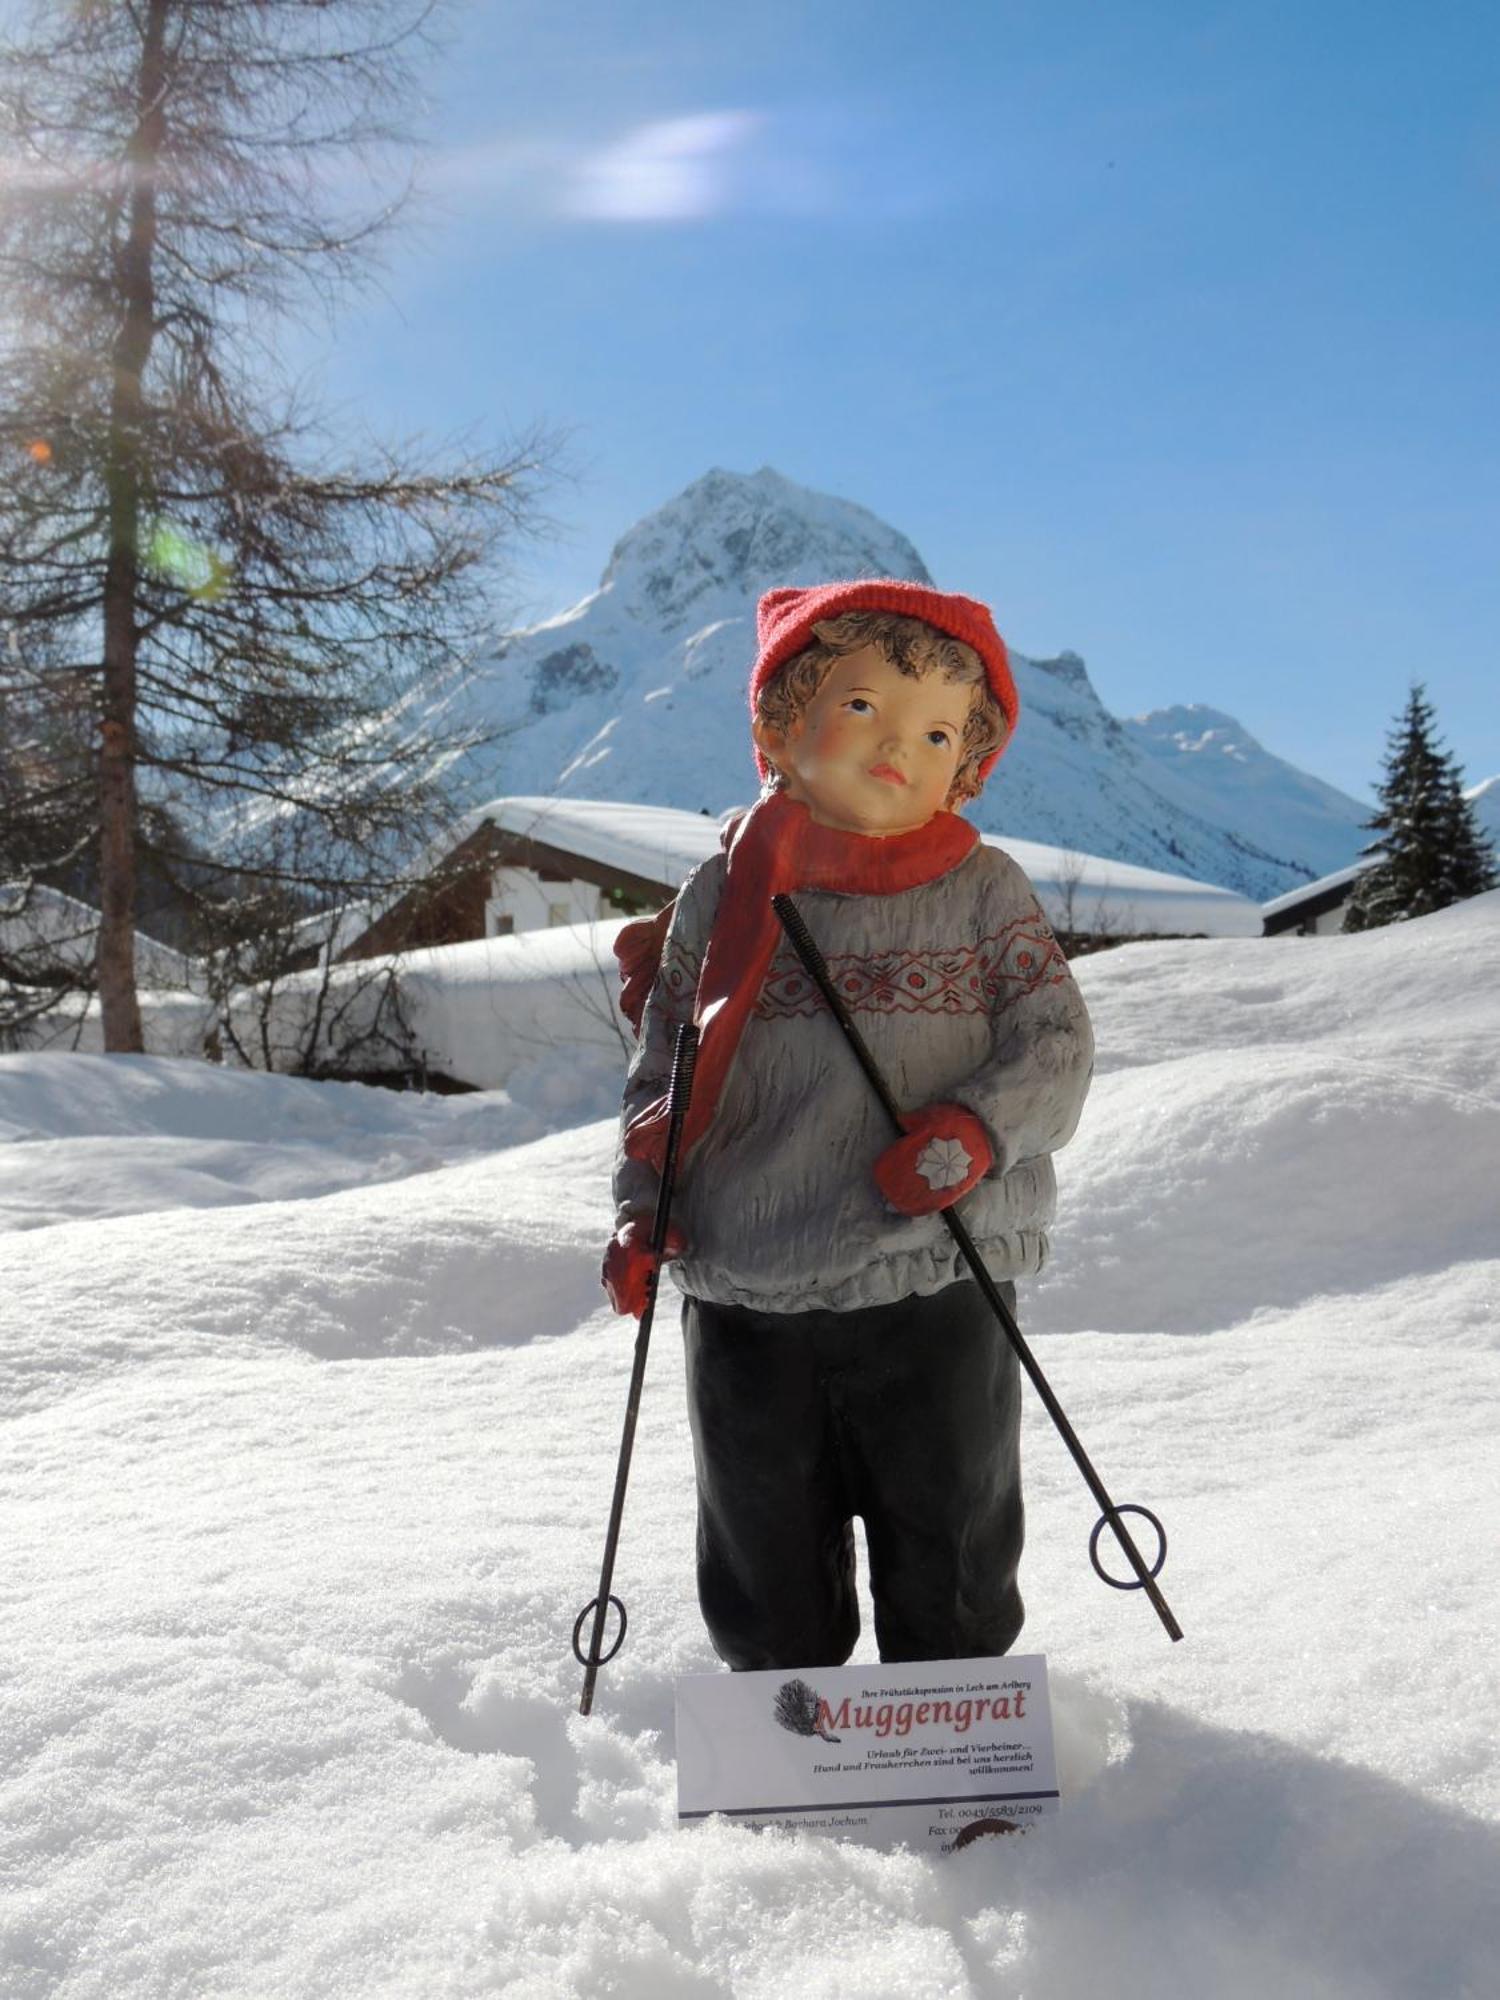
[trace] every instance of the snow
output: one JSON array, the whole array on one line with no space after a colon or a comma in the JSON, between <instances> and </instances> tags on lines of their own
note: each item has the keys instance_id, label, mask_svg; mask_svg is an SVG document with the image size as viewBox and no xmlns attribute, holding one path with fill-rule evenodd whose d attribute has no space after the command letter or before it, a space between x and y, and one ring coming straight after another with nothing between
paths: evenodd
<instances>
[{"instance_id":1,"label":"snow","mask_svg":"<svg viewBox=\"0 0 1500 2000\"><path fill-rule=\"evenodd\" d=\"M414 1051L431 1072L474 1088L508 1092L502 1130L494 1124L490 1143L512 1144L605 1112L618 1103L620 1065L630 1032L618 1008L619 977L611 946L626 918L410 951L398 959L373 959L286 976L268 1002L270 1044L276 1068L290 1070L294 1055L315 1038L321 1056L331 1053L326 1026L342 1008L351 1034L364 1026L377 1009L387 969L398 969L402 1007L412 1030ZM151 1055L199 1056L212 1035L215 1009L178 993L143 990L140 996L145 1044ZM103 1047L100 1008L96 1002L58 1010L29 1030L38 1048L99 1054ZM263 1067L260 1021L264 988L239 990L232 1013L248 1061ZM377 1068L394 1060L390 1043L367 1050L369 1066ZM308 1024L321 1012L325 1033L314 1038Z\"/></svg>"},{"instance_id":2,"label":"snow","mask_svg":"<svg viewBox=\"0 0 1500 2000\"><path fill-rule=\"evenodd\" d=\"M716 818L671 807L619 801L542 795L496 797L467 811L444 838L430 846L411 872L420 876L437 867L450 853L488 821L500 831L564 850L567 854L673 886L718 849L722 827Z\"/></svg>"},{"instance_id":3,"label":"snow","mask_svg":"<svg viewBox=\"0 0 1500 2000\"><path fill-rule=\"evenodd\" d=\"M1010 854L1024 869L1049 920L1058 928L1123 936L1160 934L1217 937L1259 937L1264 914L1258 905L1228 889L1180 875L1049 844L987 833L984 840Z\"/></svg>"},{"instance_id":4,"label":"snow","mask_svg":"<svg viewBox=\"0 0 1500 2000\"><path fill-rule=\"evenodd\" d=\"M1472 807L1481 832L1488 838L1496 850L1500 853L1500 774L1496 774L1465 790L1464 796Z\"/></svg>"},{"instance_id":5,"label":"snow","mask_svg":"<svg viewBox=\"0 0 1500 2000\"><path fill-rule=\"evenodd\" d=\"M1084 1557L1094 1509L1040 1411L1028 1413L1027 1650L1049 1655L1065 1795L1059 1819L1022 1843L983 1843L947 1859L674 1820L672 1676L714 1667L692 1595L692 1476L675 1339L663 1319L650 1365L617 1581L631 1630L583 1722L567 1635L594 1582L630 1358L630 1330L599 1306L595 1267L609 1220L607 1119L511 1145L509 1095L430 1100L150 1058L28 1055L0 1058L0 1410L5 1411L0 1983L9 2000L164 2000L164 1996L781 1996L1193 2000L1478 2000L1494 1990L1500 1762L1493 1523L1499 1514L1496 1185L1500 1177L1500 892L1402 927L1354 936L1130 945L1078 965L1099 1034L1100 1072L1079 1135L1059 1161L1064 1203L1052 1266L1022 1293L1022 1324L1115 1496L1156 1508L1171 1535L1164 1585L1187 1635L1172 1647L1142 1600L1101 1588Z\"/></svg>"},{"instance_id":6,"label":"snow","mask_svg":"<svg viewBox=\"0 0 1500 2000\"><path fill-rule=\"evenodd\" d=\"M387 1091L355 1088L334 1092L300 1078L271 1075L247 1092L243 1073L146 1057L99 1058L48 1053L0 1059L0 1231L46 1227L58 1221L315 1198L341 1188L399 1179L494 1150L532 1135L526 1107L502 1095L400 1097Z\"/></svg>"},{"instance_id":7,"label":"snow","mask_svg":"<svg viewBox=\"0 0 1500 2000\"><path fill-rule=\"evenodd\" d=\"M499 830L558 846L595 862L653 879L680 883L689 871L714 854L720 845L721 825L717 819L672 808L612 801L537 796L496 799L478 810L476 820L491 819Z\"/></svg>"},{"instance_id":8,"label":"snow","mask_svg":"<svg viewBox=\"0 0 1500 2000\"><path fill-rule=\"evenodd\" d=\"M1212 824L1218 822L1283 858L1289 856L1321 873L1357 854L1368 838L1362 827L1372 808L1268 752L1236 719L1204 704L1182 704L1127 719L1122 726L1129 741L1150 757L1153 784L1188 816Z\"/></svg>"},{"instance_id":9,"label":"snow","mask_svg":"<svg viewBox=\"0 0 1500 2000\"><path fill-rule=\"evenodd\" d=\"M627 919L569 925L410 951L397 959L374 959L288 977L271 1002L273 1052L300 1046L327 978L326 1022L332 1010L345 1008L351 1028L361 1026L376 1008L384 969L394 966L415 1049L430 1071L476 1088L505 1090L548 1118L512 1132L512 1142L588 1116L599 1117L618 1104L620 1067L628 1052L630 1031L619 1010L619 971L611 946ZM261 1055L253 1024L261 995L247 991L235 1009L250 1058ZM147 1034L151 1046L156 1023L148 1019Z\"/></svg>"},{"instance_id":10,"label":"snow","mask_svg":"<svg viewBox=\"0 0 1500 2000\"><path fill-rule=\"evenodd\" d=\"M42 884L23 890L20 884L0 881L0 952L22 957L33 952L80 971L91 968L96 954L99 913L93 906ZM141 982L166 987L187 987L192 984L193 961L136 929L134 964Z\"/></svg>"},{"instance_id":11,"label":"snow","mask_svg":"<svg viewBox=\"0 0 1500 2000\"><path fill-rule=\"evenodd\" d=\"M1369 864L1361 860L1267 902L1261 906L1261 917L1269 918L1317 898L1326 892L1353 883Z\"/></svg>"}]
</instances>

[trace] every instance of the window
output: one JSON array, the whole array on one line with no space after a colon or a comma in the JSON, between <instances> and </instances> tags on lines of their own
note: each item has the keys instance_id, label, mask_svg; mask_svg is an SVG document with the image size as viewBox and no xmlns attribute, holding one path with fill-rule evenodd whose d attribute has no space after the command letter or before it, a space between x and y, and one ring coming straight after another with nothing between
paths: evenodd
<instances>
[{"instance_id":1,"label":"window","mask_svg":"<svg viewBox=\"0 0 1500 2000\"><path fill-rule=\"evenodd\" d=\"M568 924L571 920L571 912L568 904L564 902L548 902L548 924L550 928Z\"/></svg>"}]
</instances>

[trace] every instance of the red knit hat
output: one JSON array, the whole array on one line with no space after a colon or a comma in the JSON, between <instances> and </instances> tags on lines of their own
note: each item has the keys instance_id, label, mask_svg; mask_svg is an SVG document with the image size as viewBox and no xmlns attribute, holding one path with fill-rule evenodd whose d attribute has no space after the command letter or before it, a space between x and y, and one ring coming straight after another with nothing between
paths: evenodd
<instances>
[{"instance_id":1,"label":"red knit hat","mask_svg":"<svg viewBox=\"0 0 1500 2000\"><path fill-rule=\"evenodd\" d=\"M972 647L984 664L989 684L1007 723L1007 741L989 754L978 769L982 784L1013 735L1019 715L1019 701L1004 642L986 605L969 597L902 580L882 578L773 589L760 596L757 609L758 656L751 673L749 695L752 718L761 689L795 656L815 641L814 624L853 611L892 613L922 620ZM769 765L757 749L756 762L762 780L768 775Z\"/></svg>"}]
</instances>

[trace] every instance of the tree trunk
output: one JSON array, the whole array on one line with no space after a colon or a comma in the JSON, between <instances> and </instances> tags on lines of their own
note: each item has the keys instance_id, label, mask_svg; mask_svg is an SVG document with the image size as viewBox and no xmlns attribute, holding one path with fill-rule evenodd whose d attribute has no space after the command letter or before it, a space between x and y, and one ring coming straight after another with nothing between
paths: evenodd
<instances>
[{"instance_id":1,"label":"tree trunk","mask_svg":"<svg viewBox=\"0 0 1500 2000\"><path fill-rule=\"evenodd\" d=\"M136 882L136 671L139 551L144 476L143 379L154 335L154 259L157 221L156 180L165 134L165 28L173 0L149 0L144 15L138 82L137 125L126 154L128 181L128 231L116 257L116 280L123 310L114 344L107 485L110 543L103 593L103 680L99 777L101 915L96 966L106 1052L141 1052L143 1039L134 965Z\"/></svg>"}]
</instances>

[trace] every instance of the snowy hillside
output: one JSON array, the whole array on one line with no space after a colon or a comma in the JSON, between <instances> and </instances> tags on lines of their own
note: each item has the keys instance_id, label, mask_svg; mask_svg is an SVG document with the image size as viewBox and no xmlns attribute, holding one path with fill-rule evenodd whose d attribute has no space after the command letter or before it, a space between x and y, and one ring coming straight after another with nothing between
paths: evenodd
<instances>
[{"instance_id":1,"label":"snowy hillside","mask_svg":"<svg viewBox=\"0 0 1500 2000\"><path fill-rule=\"evenodd\" d=\"M1359 825L1372 810L1328 784L1297 769L1267 751L1236 719L1206 705L1189 704L1153 711L1123 723L1127 738L1151 757L1156 786L1183 809L1210 820L1225 817L1227 800L1233 798L1265 839L1278 838L1286 849L1320 859L1335 855L1351 861L1368 838Z\"/></svg>"},{"instance_id":2,"label":"snowy hillside","mask_svg":"<svg viewBox=\"0 0 1500 2000\"><path fill-rule=\"evenodd\" d=\"M470 693L481 715L511 731L476 767L474 796L544 792L719 811L746 801L756 787L744 707L757 597L765 587L875 574L932 582L908 539L851 502L811 492L765 467L751 476L713 470L623 536L596 591L557 618L503 638ZM1102 707L1081 659L1067 652L1050 661L1013 656L1024 711L1020 734L972 816L984 830L1072 848L1223 885L1259 901L1352 860L1366 808L1273 757L1227 717L1189 709L1122 725ZM1192 733L1230 737L1230 754L1197 754ZM942 580L984 596L984 578ZM1007 630L1003 597L995 604L1001 629Z\"/></svg>"},{"instance_id":3,"label":"snowy hillside","mask_svg":"<svg viewBox=\"0 0 1500 2000\"><path fill-rule=\"evenodd\" d=\"M1145 1604L1101 1587L1084 1554L1095 1511L1043 1416L1028 1412L1027 1649L1050 1657L1065 1798L1058 1819L1020 1844L981 1843L947 1860L674 1820L672 1676L713 1667L692 1594L692 1473L676 1340L658 1328L616 1581L632 1625L583 1723L568 1632L594 1583L632 1344L596 1291L613 1128L603 1121L506 1149L504 1098L431 1101L141 1059L0 1057L0 1410L4 1410L0 1806L6 1831L0 1982L8 2000L405 2000L836 1996L841 2000L1481 2000L1500 1961L1500 1690L1495 1677L1499 1255L1492 1193L1500 1177L1500 894L1363 937L1128 946L1077 967L1099 1034L1100 1072L1078 1136L1064 1154L1056 1262L1020 1301L1041 1360L1115 1494L1157 1508L1172 1537L1165 1582L1187 1637L1171 1647Z\"/></svg>"}]
</instances>

